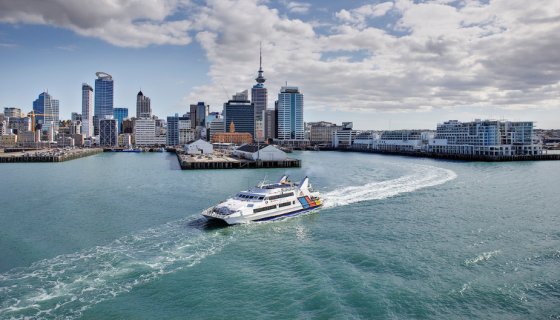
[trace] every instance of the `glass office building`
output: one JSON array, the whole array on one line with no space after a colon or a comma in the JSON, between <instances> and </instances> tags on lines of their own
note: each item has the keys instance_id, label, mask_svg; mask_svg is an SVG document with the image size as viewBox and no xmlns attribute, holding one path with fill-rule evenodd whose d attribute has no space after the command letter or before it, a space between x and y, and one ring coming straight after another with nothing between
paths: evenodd
<instances>
[{"instance_id":1,"label":"glass office building","mask_svg":"<svg viewBox=\"0 0 560 320\"><path fill-rule=\"evenodd\" d=\"M230 126L233 121L235 130L236 133L250 133L254 138L255 130L255 105L248 100L231 100L224 104L224 118L225 120L224 124L226 132L230 132Z\"/></svg>"},{"instance_id":2,"label":"glass office building","mask_svg":"<svg viewBox=\"0 0 560 320\"><path fill-rule=\"evenodd\" d=\"M51 124L54 126L53 130L58 130L59 116L59 100L54 99L49 93L44 92L39 95L38 99L33 102L33 111L38 114L42 114L39 116L35 116L35 125L42 124L42 130L49 132Z\"/></svg>"},{"instance_id":3,"label":"glass office building","mask_svg":"<svg viewBox=\"0 0 560 320\"><path fill-rule=\"evenodd\" d=\"M99 136L99 119L105 119L105 116L113 116L113 109L114 81L111 75L103 72L97 72L96 75L98 77L95 81L94 104L94 134Z\"/></svg>"},{"instance_id":4,"label":"glass office building","mask_svg":"<svg viewBox=\"0 0 560 320\"><path fill-rule=\"evenodd\" d=\"M128 117L128 109L126 108L114 108L113 111L113 118L117 120L118 122L118 132L119 134L123 133L122 127L122 123L123 119Z\"/></svg>"},{"instance_id":5,"label":"glass office building","mask_svg":"<svg viewBox=\"0 0 560 320\"><path fill-rule=\"evenodd\" d=\"M304 115L303 111L304 105L304 96L300 92L298 87L289 87L281 87L281 92L278 97L278 140L304 140Z\"/></svg>"}]
</instances>

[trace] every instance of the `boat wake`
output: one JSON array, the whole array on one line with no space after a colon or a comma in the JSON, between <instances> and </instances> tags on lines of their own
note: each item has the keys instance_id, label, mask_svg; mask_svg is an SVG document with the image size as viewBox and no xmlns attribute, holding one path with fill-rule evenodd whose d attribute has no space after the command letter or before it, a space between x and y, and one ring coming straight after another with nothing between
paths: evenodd
<instances>
[{"instance_id":1,"label":"boat wake","mask_svg":"<svg viewBox=\"0 0 560 320\"><path fill-rule=\"evenodd\" d=\"M208 232L191 228L187 224L202 220L198 214L187 219L167 224L159 228L150 229L118 239L106 246L99 246L72 254L58 256L54 258L37 262L26 268L17 268L0 275L0 318L74 318L93 305L129 291L136 285L148 282L162 275L174 272L197 264L204 258L218 252L235 238L238 231L245 231L239 228L228 229L228 233L216 232Z\"/></svg>"},{"instance_id":2,"label":"boat wake","mask_svg":"<svg viewBox=\"0 0 560 320\"><path fill-rule=\"evenodd\" d=\"M458 176L451 170L431 166L421 165L407 165L406 168L412 170L412 174L406 175L400 178L392 180L378 182L374 182L361 186L352 186L336 190L323 194L324 202L324 208L328 208L352 204L357 202L389 198L404 193L411 192L423 188L439 185L454 179Z\"/></svg>"},{"instance_id":3,"label":"boat wake","mask_svg":"<svg viewBox=\"0 0 560 320\"><path fill-rule=\"evenodd\" d=\"M210 223L196 214L179 221L171 222L161 227L150 229L120 238L105 246L99 246L78 252L40 261L26 268L17 268L0 275L0 318L76 318L93 305L129 291L137 285L149 282L163 275L194 266L205 258L218 252L227 245L253 230L250 224L238 227L226 228L227 232L202 230L212 228ZM324 209L369 200L382 199L426 187L438 185L453 179L457 176L453 171L429 166L417 165L409 167L413 173L394 180L370 183L364 186L348 187L324 194Z\"/></svg>"}]
</instances>

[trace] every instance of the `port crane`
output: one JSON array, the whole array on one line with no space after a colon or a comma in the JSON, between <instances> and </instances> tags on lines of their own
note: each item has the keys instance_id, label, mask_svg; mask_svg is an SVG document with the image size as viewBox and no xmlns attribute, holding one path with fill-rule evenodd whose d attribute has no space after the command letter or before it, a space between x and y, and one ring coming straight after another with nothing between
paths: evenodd
<instances>
[{"instance_id":1,"label":"port crane","mask_svg":"<svg viewBox=\"0 0 560 320\"><path fill-rule=\"evenodd\" d=\"M48 114L43 114L37 113L34 111L29 112L31 113L21 113L26 116L31 116L32 118L32 131L35 132L35 116L51 116L55 117L60 115Z\"/></svg>"}]
</instances>

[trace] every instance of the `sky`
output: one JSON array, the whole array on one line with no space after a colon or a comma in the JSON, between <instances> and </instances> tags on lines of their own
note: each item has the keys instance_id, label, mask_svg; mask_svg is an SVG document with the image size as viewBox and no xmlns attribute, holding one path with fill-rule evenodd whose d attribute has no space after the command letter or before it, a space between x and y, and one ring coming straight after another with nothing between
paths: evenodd
<instances>
[{"instance_id":1,"label":"sky","mask_svg":"<svg viewBox=\"0 0 560 320\"><path fill-rule=\"evenodd\" d=\"M548 129L560 128L560 0L421 0L367 1L207 0L0 0L0 85L2 97L0 108L15 107L27 112L32 109L32 103L44 89L60 101L61 119L69 119L71 112L81 112L81 85L85 82L93 85L96 71L110 73L115 80L114 107L128 108L130 116L136 113L136 94L140 90L151 99L153 113L161 118L187 112L189 105L201 101L209 103L211 111L222 111L222 106L234 93L249 89L254 85L259 67L259 48L262 44L263 69L269 96L268 107L272 108L282 85L298 86L305 97L305 121L354 122L354 128L375 130L402 129L435 129L437 123L452 119L462 121L483 118L535 121L537 128Z\"/></svg>"}]
</instances>

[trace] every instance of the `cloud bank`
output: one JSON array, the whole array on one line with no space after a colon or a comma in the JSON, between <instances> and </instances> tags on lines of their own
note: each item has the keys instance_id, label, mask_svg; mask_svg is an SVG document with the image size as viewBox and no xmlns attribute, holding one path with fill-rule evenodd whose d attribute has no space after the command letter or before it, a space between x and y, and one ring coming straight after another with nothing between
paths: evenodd
<instances>
[{"instance_id":1,"label":"cloud bank","mask_svg":"<svg viewBox=\"0 0 560 320\"><path fill-rule=\"evenodd\" d=\"M212 83L196 87L184 100L185 105L202 100L218 106L224 101L222 83L230 93L247 89L253 85L258 67L258 47L262 41L263 64L271 104L284 81L299 87L305 95L307 105L356 112L420 112L462 106L489 106L520 109L531 108L553 108L559 105L560 57L560 2L553 0L492 0L488 1L464 0L459 2L442 0L415 2L407 0L396 0L343 9L319 22L310 17L312 12L319 13L310 3L284 1L278 9L271 8L271 3L257 0L208 0L203 5L177 0L169 1L147 0L46 0L39 2L28 0L5 0L0 3L0 21L11 23L47 24L70 29L83 36L99 38L117 46L144 47L151 45L185 45L194 40L200 43L211 66L209 74Z\"/></svg>"}]
</instances>

